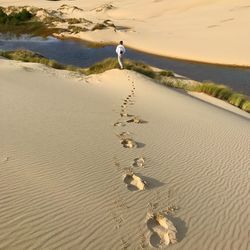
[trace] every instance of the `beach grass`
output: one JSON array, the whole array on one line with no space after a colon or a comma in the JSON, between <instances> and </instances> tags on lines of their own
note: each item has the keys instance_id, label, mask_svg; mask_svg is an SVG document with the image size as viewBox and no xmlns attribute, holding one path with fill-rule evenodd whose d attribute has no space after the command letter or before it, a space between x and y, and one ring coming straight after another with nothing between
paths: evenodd
<instances>
[{"instance_id":1,"label":"beach grass","mask_svg":"<svg viewBox=\"0 0 250 250\"><path fill-rule=\"evenodd\" d=\"M117 60L116 60L113 58L108 58L100 62L94 64L85 70L85 73L88 75L93 74L97 74L102 73L108 70L114 69L119 67Z\"/></svg>"},{"instance_id":2,"label":"beach grass","mask_svg":"<svg viewBox=\"0 0 250 250\"><path fill-rule=\"evenodd\" d=\"M124 69L131 70L137 72L151 78L164 85L171 87L183 89L187 91L191 91L204 93L227 102L245 111L250 113L250 101L248 97L240 93L235 92L230 88L224 85L216 84L212 82L199 83L197 82L191 84L187 80L183 79L179 79L175 77L173 72L165 70L161 71L156 71L151 67L143 62L134 61L129 59L124 59ZM99 74L104 72L108 70L119 68L119 65L116 58L108 58L100 62L96 63L91 66L86 68L69 65L65 65L53 60L47 58L38 53L33 52L28 50L17 50L13 51L0 51L0 56L13 60L16 60L26 62L40 63L52 68L72 71L80 73L87 75L95 74Z\"/></svg>"},{"instance_id":3,"label":"beach grass","mask_svg":"<svg viewBox=\"0 0 250 250\"><path fill-rule=\"evenodd\" d=\"M18 50L14 51L0 51L0 56L13 60L21 61L26 62L40 63L56 69L65 69L66 67L65 65L61 64L54 60L49 59L43 56L38 53L33 52L28 50Z\"/></svg>"},{"instance_id":4,"label":"beach grass","mask_svg":"<svg viewBox=\"0 0 250 250\"><path fill-rule=\"evenodd\" d=\"M238 93L234 91L230 88L226 86L222 85L214 84L216 83L208 82L210 83L205 83L200 85L194 86L190 89L192 91L205 93L216 98L223 100L247 112L250 112L250 101L247 96L244 95L240 93Z\"/></svg>"}]
</instances>

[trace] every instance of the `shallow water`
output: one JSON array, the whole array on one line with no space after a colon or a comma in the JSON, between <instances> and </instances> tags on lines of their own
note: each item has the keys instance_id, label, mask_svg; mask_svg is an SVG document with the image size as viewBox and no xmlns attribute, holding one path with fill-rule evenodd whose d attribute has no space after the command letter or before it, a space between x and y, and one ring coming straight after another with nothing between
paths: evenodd
<instances>
[{"instance_id":1,"label":"shallow water","mask_svg":"<svg viewBox=\"0 0 250 250\"><path fill-rule=\"evenodd\" d=\"M114 46L108 46L97 48L88 47L87 43L70 40L61 40L51 37L44 39L37 37L30 38L29 36L23 36L18 38L11 36L7 37L0 36L0 50L11 50L20 48L27 49L38 52L51 59L54 59L61 63L70 64L77 66L89 66L108 57L112 57L116 56ZM232 67L198 63L153 55L141 52L128 48L127 50L126 57L131 59L140 60L159 68L173 70L175 73L186 76L197 81L204 81L209 80L227 85L236 90L245 94L250 95L250 68L244 68Z\"/></svg>"}]
</instances>

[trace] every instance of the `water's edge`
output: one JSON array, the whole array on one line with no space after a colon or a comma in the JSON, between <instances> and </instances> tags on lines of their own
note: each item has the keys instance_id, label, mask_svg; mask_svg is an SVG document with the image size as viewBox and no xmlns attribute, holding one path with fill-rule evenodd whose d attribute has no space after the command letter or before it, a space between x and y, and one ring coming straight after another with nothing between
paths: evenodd
<instances>
[{"instance_id":1,"label":"water's edge","mask_svg":"<svg viewBox=\"0 0 250 250\"><path fill-rule=\"evenodd\" d=\"M28 49L42 54L50 59L53 59L64 64L70 64L76 66L87 67L108 57L115 57L115 45L100 44L92 43L77 39L60 39L53 37L48 37L46 40L39 37L22 36L18 38L12 35L8 37L4 36L0 36L0 50L14 50L19 48L24 49ZM154 55L129 48L127 48L126 58L127 57L134 60L144 61L146 63L159 68L171 70L178 74L183 75L191 79L199 81L210 81L227 85L237 91L250 96L250 68L246 67L236 67L193 62L189 61L165 57Z\"/></svg>"},{"instance_id":2,"label":"water's edge","mask_svg":"<svg viewBox=\"0 0 250 250\"><path fill-rule=\"evenodd\" d=\"M133 46L126 45L126 48L142 53L148 55L158 57L169 60L176 60L188 63L191 63L203 65L208 65L222 67L226 67L236 69L236 68L245 69L250 69L250 65L227 64L211 62L195 60L190 59L186 58L163 55L155 53L151 53L145 50L142 50L136 47L131 47ZM86 45L91 48L99 48L107 46L116 46L116 42L97 42L80 38L73 37L69 36L61 36L53 33L53 37L63 41L75 41L80 43L84 43Z\"/></svg>"}]
</instances>

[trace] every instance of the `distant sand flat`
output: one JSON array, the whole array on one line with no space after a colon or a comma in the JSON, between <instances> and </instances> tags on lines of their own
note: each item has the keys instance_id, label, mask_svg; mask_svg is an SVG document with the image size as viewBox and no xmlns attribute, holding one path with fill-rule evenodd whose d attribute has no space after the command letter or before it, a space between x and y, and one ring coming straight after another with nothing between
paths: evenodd
<instances>
[{"instance_id":1,"label":"distant sand flat","mask_svg":"<svg viewBox=\"0 0 250 250\"><path fill-rule=\"evenodd\" d=\"M35 64L22 63L0 59L0 219L0 249L22 250L31 249L121 249L138 249L143 245L147 245L143 233L149 231L146 219L149 203L161 211L173 204L179 207L171 221L176 229L176 243L170 247L174 250L209 249L245 250L249 248L249 205L250 123L248 119L231 112L156 84L150 80L133 72L114 70L95 76L79 79L64 71L58 71ZM144 167L136 167L136 171L146 177L149 188L140 192L132 192L126 188L122 179L122 169L131 166L136 158L144 156L147 162ZM136 88L135 104L128 107L128 111L148 121L145 125L129 123L124 126L112 126L120 114L113 110L119 109L124 97L130 93L132 86L128 81L128 77L133 80ZM146 147L129 149L123 148L115 134L130 131L133 138L144 143ZM157 181L161 185L153 185Z\"/></svg>"},{"instance_id":2,"label":"distant sand flat","mask_svg":"<svg viewBox=\"0 0 250 250\"><path fill-rule=\"evenodd\" d=\"M63 18L85 18L95 23L101 23L105 20L115 24L118 29L114 30L113 26L108 29L85 32L81 32L76 34L66 33L62 35L70 36L96 42L117 42L124 39L126 45L137 49L156 54L180 58L213 63L250 66L250 47L249 42L250 38L250 34L245 27L250 27L250 10L249 0L164 0L160 1L146 0L139 0L135 1L127 0L114 1L102 0L98 0L84 1L80 0L70 1L45 1L25 0L21 1L11 0L4 0L0 2L0 6L20 5L24 5L40 7L48 9L58 9L63 12ZM67 5L62 8L59 7L63 5ZM65 23L60 25L64 27Z\"/></svg>"}]
</instances>

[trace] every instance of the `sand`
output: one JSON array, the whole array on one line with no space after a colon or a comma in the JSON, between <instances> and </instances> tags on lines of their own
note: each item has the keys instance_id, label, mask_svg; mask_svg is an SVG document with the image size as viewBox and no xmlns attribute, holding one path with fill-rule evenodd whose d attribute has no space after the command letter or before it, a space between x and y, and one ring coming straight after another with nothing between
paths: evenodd
<instances>
[{"instance_id":1,"label":"sand","mask_svg":"<svg viewBox=\"0 0 250 250\"><path fill-rule=\"evenodd\" d=\"M250 32L245 28L250 26L250 5L248 0L141 0L119 0L115 1L99 0L84 1L80 0L70 1L51 1L39 0L41 1L27 0L20 1L14 0L4 0L0 2L0 6L19 5L24 5L40 7L48 9L57 9L64 4L69 5L63 9L63 18L85 18L95 23L101 23L105 20L110 20L118 27L116 31L113 28L71 34L67 32L61 35L68 37L70 36L96 42L117 42L124 39L125 45L148 52L161 55L179 58L220 64L241 65L250 66L249 42L250 38ZM82 10L72 8L72 6L76 6L82 9ZM65 27L65 23L62 23L60 27Z\"/></svg>"},{"instance_id":2,"label":"sand","mask_svg":"<svg viewBox=\"0 0 250 250\"><path fill-rule=\"evenodd\" d=\"M64 71L58 71L41 65L17 62L0 59L0 214L0 249L134 249L159 247L160 239L167 250L166 244L172 244L171 249L213 249L242 250L249 249L249 213L250 119L239 114L200 100L189 95L154 83L149 79L134 72L113 70L101 74L86 77ZM121 142L121 138L128 138L136 142L136 147L124 148ZM131 179L123 177L132 170L134 174ZM129 122L134 117L144 122ZM125 113L130 116L120 116Z\"/></svg>"}]
</instances>

